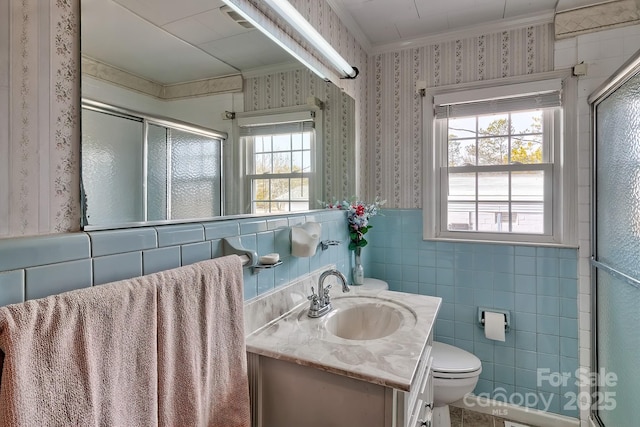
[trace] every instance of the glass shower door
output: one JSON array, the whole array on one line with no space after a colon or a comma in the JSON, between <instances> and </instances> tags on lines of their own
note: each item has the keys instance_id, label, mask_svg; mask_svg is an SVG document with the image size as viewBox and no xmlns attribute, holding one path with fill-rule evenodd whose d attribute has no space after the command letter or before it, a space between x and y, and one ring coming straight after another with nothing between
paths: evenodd
<instances>
[{"instance_id":1,"label":"glass shower door","mask_svg":"<svg viewBox=\"0 0 640 427\"><path fill-rule=\"evenodd\" d=\"M640 394L640 113L640 73L637 66L632 73L627 65L621 79L613 78L611 89L605 91L593 101L595 124L594 171L594 224L592 274L594 301L593 312L595 316L593 366L598 382L593 394L592 410L594 418L602 425L609 427L637 426L640 419L640 406L637 399Z\"/></svg>"}]
</instances>

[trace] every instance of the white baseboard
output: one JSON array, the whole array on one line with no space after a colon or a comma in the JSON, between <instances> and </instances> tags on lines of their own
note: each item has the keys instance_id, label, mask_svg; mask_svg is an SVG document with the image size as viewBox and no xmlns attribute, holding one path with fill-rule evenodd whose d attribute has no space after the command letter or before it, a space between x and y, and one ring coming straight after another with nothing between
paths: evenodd
<instances>
[{"instance_id":1,"label":"white baseboard","mask_svg":"<svg viewBox=\"0 0 640 427\"><path fill-rule=\"evenodd\" d=\"M579 427L581 422L577 419L539 410L527 408L522 406L505 403L482 397L471 395L467 395L466 397L450 405L478 412L483 413L525 424L534 427Z\"/></svg>"}]
</instances>

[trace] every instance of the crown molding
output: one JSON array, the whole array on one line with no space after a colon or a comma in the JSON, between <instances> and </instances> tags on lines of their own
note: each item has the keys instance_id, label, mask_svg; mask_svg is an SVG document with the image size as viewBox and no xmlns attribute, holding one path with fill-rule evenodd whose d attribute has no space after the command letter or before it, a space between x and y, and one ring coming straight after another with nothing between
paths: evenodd
<instances>
[{"instance_id":1,"label":"crown molding","mask_svg":"<svg viewBox=\"0 0 640 427\"><path fill-rule=\"evenodd\" d=\"M242 72L242 77L246 79L249 78L261 77L266 75L278 73L282 72L286 72L295 70L300 69L309 70L304 65L297 61L293 61L284 63L253 68Z\"/></svg>"},{"instance_id":2,"label":"crown molding","mask_svg":"<svg viewBox=\"0 0 640 427\"><path fill-rule=\"evenodd\" d=\"M369 55L372 51L373 47L370 41L366 36L351 14L344 6L344 0L325 0L338 17L343 24L360 45L363 50Z\"/></svg>"},{"instance_id":3,"label":"crown molding","mask_svg":"<svg viewBox=\"0 0 640 427\"><path fill-rule=\"evenodd\" d=\"M447 32L385 44L374 46L371 53L376 54L386 53L406 49L426 46L454 40L476 37L485 34L493 33L531 26L554 23L554 10L550 9L547 12L523 15L510 19L502 19Z\"/></svg>"}]
</instances>

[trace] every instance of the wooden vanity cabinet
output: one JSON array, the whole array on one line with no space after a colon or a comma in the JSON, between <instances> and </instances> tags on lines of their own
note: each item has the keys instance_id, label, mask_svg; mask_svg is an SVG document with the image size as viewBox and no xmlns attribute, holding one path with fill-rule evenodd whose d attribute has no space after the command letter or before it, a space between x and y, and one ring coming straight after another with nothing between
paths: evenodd
<instances>
[{"instance_id":1,"label":"wooden vanity cabinet","mask_svg":"<svg viewBox=\"0 0 640 427\"><path fill-rule=\"evenodd\" d=\"M327 371L321 366L307 366L256 354L248 353L250 388L252 403L252 427L417 427L430 426L431 412L433 400L433 378L431 370L431 338L429 338L420 358L409 392L404 391Z\"/></svg>"}]
</instances>

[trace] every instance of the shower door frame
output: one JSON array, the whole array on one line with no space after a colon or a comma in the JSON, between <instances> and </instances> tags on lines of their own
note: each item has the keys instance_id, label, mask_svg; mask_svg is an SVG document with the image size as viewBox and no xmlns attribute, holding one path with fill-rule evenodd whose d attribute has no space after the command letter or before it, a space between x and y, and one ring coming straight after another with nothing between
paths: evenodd
<instances>
[{"instance_id":1,"label":"shower door frame","mask_svg":"<svg viewBox=\"0 0 640 427\"><path fill-rule=\"evenodd\" d=\"M633 77L640 72L640 49L587 98L590 108L591 134L591 220L591 255L590 259L591 301L591 372L598 372L599 368L598 357L598 338L597 333L598 329L597 308L597 271L601 270L635 287L640 289L640 281L599 262L597 258L597 172L597 115L596 109L599 104ZM590 407L590 417L595 424L601 427L606 427L599 416L596 404ZM598 384L591 383L591 396L598 396Z\"/></svg>"}]
</instances>

